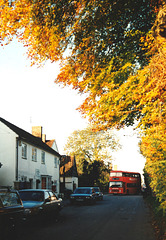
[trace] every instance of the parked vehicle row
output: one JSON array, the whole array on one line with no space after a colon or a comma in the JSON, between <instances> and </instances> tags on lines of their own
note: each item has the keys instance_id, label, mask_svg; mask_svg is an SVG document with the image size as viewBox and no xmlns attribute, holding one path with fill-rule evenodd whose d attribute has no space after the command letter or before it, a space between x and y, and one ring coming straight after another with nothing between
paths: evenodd
<instances>
[{"instance_id":1,"label":"parked vehicle row","mask_svg":"<svg viewBox=\"0 0 166 240\"><path fill-rule=\"evenodd\" d=\"M0 187L0 230L2 239L8 239L10 238L9 234L13 235L16 231L15 230L20 228L21 224L28 222L31 222L32 219L36 220L36 216L39 220L42 217L51 216L56 217L63 207L63 203L62 199L58 198L54 192L50 190L42 189L25 189L17 191L13 190L8 187ZM94 204L98 200L103 200L103 195L98 187L79 187L75 189L74 193L70 195L70 201L72 205L77 202L82 203Z\"/></svg>"},{"instance_id":2,"label":"parked vehicle row","mask_svg":"<svg viewBox=\"0 0 166 240\"><path fill-rule=\"evenodd\" d=\"M70 203L73 204L80 202L85 203L93 204L98 200L103 200L103 193L101 192L99 187L79 187L75 189L74 193L70 195Z\"/></svg>"},{"instance_id":3,"label":"parked vehicle row","mask_svg":"<svg viewBox=\"0 0 166 240\"><path fill-rule=\"evenodd\" d=\"M23 224L30 223L32 219L36 220L36 216L39 220L42 217L51 216L55 217L63 207L62 200L57 197L54 192L48 190L40 189L27 189L18 191L9 189L8 187L0 187L0 230L1 236L3 240L8 240L12 236L17 233L17 229L19 229Z\"/></svg>"}]
</instances>

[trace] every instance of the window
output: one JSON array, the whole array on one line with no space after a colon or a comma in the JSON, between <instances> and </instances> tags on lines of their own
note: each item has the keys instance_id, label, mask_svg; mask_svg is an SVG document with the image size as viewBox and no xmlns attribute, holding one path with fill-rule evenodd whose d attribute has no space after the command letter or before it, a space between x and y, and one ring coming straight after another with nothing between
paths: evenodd
<instances>
[{"instance_id":1,"label":"window","mask_svg":"<svg viewBox=\"0 0 166 240\"><path fill-rule=\"evenodd\" d=\"M32 161L37 161L37 149L36 148L32 148Z\"/></svg>"},{"instance_id":2,"label":"window","mask_svg":"<svg viewBox=\"0 0 166 240\"><path fill-rule=\"evenodd\" d=\"M57 200L57 199L54 193L50 191L49 192L51 199L51 201Z\"/></svg>"},{"instance_id":3,"label":"window","mask_svg":"<svg viewBox=\"0 0 166 240\"><path fill-rule=\"evenodd\" d=\"M110 175L112 177L121 177L122 176L122 172L111 172Z\"/></svg>"},{"instance_id":4,"label":"window","mask_svg":"<svg viewBox=\"0 0 166 240\"><path fill-rule=\"evenodd\" d=\"M45 192L45 200L49 200L50 198L50 196L48 192Z\"/></svg>"},{"instance_id":5,"label":"window","mask_svg":"<svg viewBox=\"0 0 166 240\"><path fill-rule=\"evenodd\" d=\"M136 183L127 183L127 187L130 187L128 188L133 187L138 187L138 184Z\"/></svg>"},{"instance_id":6,"label":"window","mask_svg":"<svg viewBox=\"0 0 166 240\"><path fill-rule=\"evenodd\" d=\"M44 200L44 192L42 191L37 191L33 190L31 191L21 191L19 192L20 196L23 201L36 201L43 202Z\"/></svg>"},{"instance_id":7,"label":"window","mask_svg":"<svg viewBox=\"0 0 166 240\"><path fill-rule=\"evenodd\" d=\"M56 157L54 157L54 167L57 168L58 164L58 158Z\"/></svg>"},{"instance_id":8,"label":"window","mask_svg":"<svg viewBox=\"0 0 166 240\"><path fill-rule=\"evenodd\" d=\"M132 177L131 173L124 172L123 175L123 177Z\"/></svg>"},{"instance_id":9,"label":"window","mask_svg":"<svg viewBox=\"0 0 166 240\"><path fill-rule=\"evenodd\" d=\"M45 152L43 150L41 153L41 163L44 164L45 164Z\"/></svg>"},{"instance_id":10,"label":"window","mask_svg":"<svg viewBox=\"0 0 166 240\"><path fill-rule=\"evenodd\" d=\"M20 199L19 199L17 194L12 192L0 192L0 199L4 207L15 206L15 205L19 205L21 204Z\"/></svg>"},{"instance_id":11,"label":"window","mask_svg":"<svg viewBox=\"0 0 166 240\"><path fill-rule=\"evenodd\" d=\"M123 187L122 182L110 182L109 185L109 187L116 188Z\"/></svg>"},{"instance_id":12,"label":"window","mask_svg":"<svg viewBox=\"0 0 166 240\"><path fill-rule=\"evenodd\" d=\"M23 143L22 144L22 158L26 159L27 157L27 144Z\"/></svg>"}]
</instances>

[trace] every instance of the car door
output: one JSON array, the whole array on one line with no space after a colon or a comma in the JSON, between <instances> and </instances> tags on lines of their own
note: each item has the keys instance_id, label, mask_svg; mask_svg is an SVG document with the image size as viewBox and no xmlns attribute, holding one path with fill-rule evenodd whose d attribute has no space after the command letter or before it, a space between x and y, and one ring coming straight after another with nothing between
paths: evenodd
<instances>
[{"instance_id":1,"label":"car door","mask_svg":"<svg viewBox=\"0 0 166 240\"><path fill-rule=\"evenodd\" d=\"M45 191L44 195L45 193L45 199L43 207L45 213L47 214L51 212L51 197L49 193L49 191Z\"/></svg>"},{"instance_id":2,"label":"car door","mask_svg":"<svg viewBox=\"0 0 166 240\"><path fill-rule=\"evenodd\" d=\"M58 210L58 204L59 202L55 194L51 191L49 191L50 199L51 199L50 203L50 207L52 212L57 212Z\"/></svg>"}]
</instances>

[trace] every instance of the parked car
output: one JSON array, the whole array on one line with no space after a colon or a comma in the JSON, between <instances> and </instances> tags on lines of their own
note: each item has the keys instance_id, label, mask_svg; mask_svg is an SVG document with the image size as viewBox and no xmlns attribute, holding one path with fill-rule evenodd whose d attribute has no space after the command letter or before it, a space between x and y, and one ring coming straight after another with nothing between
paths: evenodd
<instances>
[{"instance_id":1,"label":"parked car","mask_svg":"<svg viewBox=\"0 0 166 240\"><path fill-rule=\"evenodd\" d=\"M17 231L23 222L24 218L24 209L23 204L17 191L15 190L13 190L8 187L0 187L0 234L2 239L10 239L10 236L14 237L17 233Z\"/></svg>"},{"instance_id":2,"label":"parked car","mask_svg":"<svg viewBox=\"0 0 166 240\"><path fill-rule=\"evenodd\" d=\"M99 201L103 200L103 194L100 189L99 187L93 187L97 195L97 200L101 200Z\"/></svg>"},{"instance_id":3,"label":"parked car","mask_svg":"<svg viewBox=\"0 0 166 240\"><path fill-rule=\"evenodd\" d=\"M55 193L50 190L40 189L23 189L25 190L20 190L19 193L23 203L23 205L25 209L25 215L27 219L31 219L33 217L48 216L54 215L59 213L59 212L62 208L62 199L58 199L58 198L55 194Z\"/></svg>"},{"instance_id":4,"label":"parked car","mask_svg":"<svg viewBox=\"0 0 166 240\"><path fill-rule=\"evenodd\" d=\"M70 203L73 204L77 202L82 203L89 203L91 204L96 202L96 195L95 191L93 187L79 187L75 189L74 193L70 195Z\"/></svg>"}]
</instances>

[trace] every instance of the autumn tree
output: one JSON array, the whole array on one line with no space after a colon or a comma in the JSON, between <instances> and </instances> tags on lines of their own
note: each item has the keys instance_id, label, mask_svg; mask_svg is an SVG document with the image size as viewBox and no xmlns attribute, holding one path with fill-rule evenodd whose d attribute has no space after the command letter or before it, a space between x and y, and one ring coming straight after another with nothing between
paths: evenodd
<instances>
[{"instance_id":1,"label":"autumn tree","mask_svg":"<svg viewBox=\"0 0 166 240\"><path fill-rule=\"evenodd\" d=\"M65 86L70 85L81 93L86 93L87 97L80 108L81 113L87 117L95 125L97 129L108 129L116 125L120 126L133 124L135 119L140 119L142 115L141 111L137 106L140 100L132 97L126 100L126 96L130 90L128 85L130 84L131 80L126 83L129 76L134 75L137 68L145 65L148 61L148 57L146 54L149 50L149 45L145 45L143 40L151 28L155 18L155 13L160 1L146 0L122 0L116 1L104 0L82 0L78 1L64 0L42 0L38 1L26 0L11 0L13 1L0 0L0 41L2 44L9 43L15 36L28 48L28 55L31 59L33 63L40 63L50 59L52 62L61 60L61 70L55 82ZM133 86L137 80L133 80L132 85Z\"/></svg>"},{"instance_id":2,"label":"autumn tree","mask_svg":"<svg viewBox=\"0 0 166 240\"><path fill-rule=\"evenodd\" d=\"M95 183L102 184L108 183L108 173L112 163L112 158L111 154L113 150L117 150L120 146L118 143L118 140L112 131L101 131L95 132L89 125L86 129L74 131L68 138L66 145L64 150L67 155L73 155L76 157L76 161L78 170L79 178L79 184L84 183L84 185L88 184L92 185Z\"/></svg>"},{"instance_id":3,"label":"autumn tree","mask_svg":"<svg viewBox=\"0 0 166 240\"><path fill-rule=\"evenodd\" d=\"M152 57L149 65L140 72L141 80L139 83L141 92L140 97L140 103L145 115L142 126L144 126L144 134L142 138L141 146L141 150L143 154L146 158L145 171L149 175L150 185L153 192L156 196L160 203L161 208L165 213L166 209L166 103L166 38L166 5L164 5L160 10L152 30L153 30L154 41L157 51Z\"/></svg>"},{"instance_id":4,"label":"autumn tree","mask_svg":"<svg viewBox=\"0 0 166 240\"><path fill-rule=\"evenodd\" d=\"M91 163L95 161L101 161L106 162L104 163L108 165L111 164L112 160L112 151L116 150L121 146L118 144L118 140L111 130L105 131L97 131L99 132L94 131L92 127L88 126L86 129L74 131L68 138L67 142L65 146L64 150L67 155L73 155L76 157L77 165L79 170L79 174L83 172L83 162L86 161L87 163Z\"/></svg>"}]
</instances>

